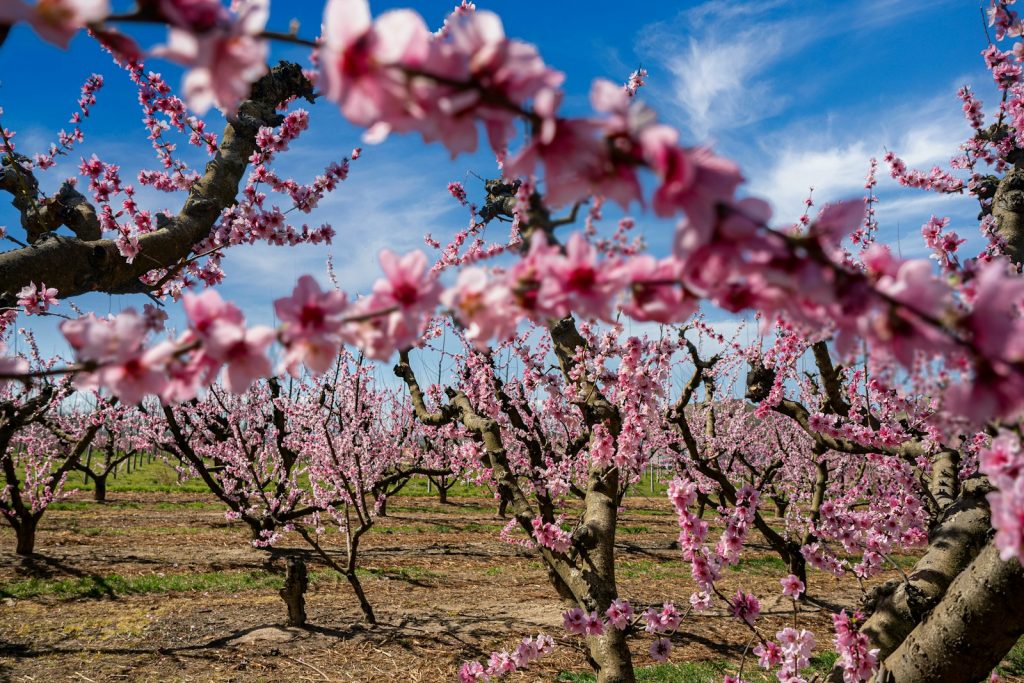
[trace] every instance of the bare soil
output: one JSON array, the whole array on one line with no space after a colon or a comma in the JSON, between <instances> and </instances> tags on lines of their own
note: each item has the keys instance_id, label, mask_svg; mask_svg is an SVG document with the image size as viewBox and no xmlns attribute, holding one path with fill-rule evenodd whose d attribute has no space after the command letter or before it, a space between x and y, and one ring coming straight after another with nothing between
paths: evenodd
<instances>
[{"instance_id":1,"label":"bare soil","mask_svg":"<svg viewBox=\"0 0 1024 683\"><path fill-rule=\"evenodd\" d=\"M14 536L6 525L0 532L0 681L452 681L459 662L515 646L520 638L543 632L557 637L557 651L506 681L554 681L562 671L588 671L582 641L561 630L560 605L541 565L530 552L500 540L494 501L461 497L444 506L429 498L397 497L388 502L388 513L364 539L360 557L363 585L381 623L367 626L345 580L318 578L307 595L308 629L282 629L287 610L274 588L103 595L96 598L13 598L3 588L32 577L47 581L87 577L169 575L178 573L283 571L285 555L305 554L313 571L323 570L297 539L289 539L272 554L250 547L247 528L227 521L211 497L196 494L113 493L109 502L47 512L40 525L36 556L29 563L13 554ZM619 594L640 605L672 600L685 605L694 585L674 543L678 530L666 498L630 497L625 504L618 557ZM738 664L750 634L720 610L688 617L676 635L672 661L728 660ZM779 599L782 570L757 536L743 558L754 560L742 572L726 571L722 590L751 589L763 600L763 630L772 633L793 621L791 601ZM815 631L821 652L831 646L829 610L855 607L862 591L852 576L842 580L811 570L810 591L821 603L801 606L799 624ZM650 665L649 637L633 641L636 665ZM870 586L897 575L894 569L866 583Z\"/></svg>"}]
</instances>

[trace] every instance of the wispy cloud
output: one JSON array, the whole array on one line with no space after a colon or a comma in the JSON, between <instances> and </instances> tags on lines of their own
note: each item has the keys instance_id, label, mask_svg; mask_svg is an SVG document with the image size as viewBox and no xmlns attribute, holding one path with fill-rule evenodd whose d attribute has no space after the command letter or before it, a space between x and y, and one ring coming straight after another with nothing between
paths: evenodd
<instances>
[{"instance_id":1,"label":"wispy cloud","mask_svg":"<svg viewBox=\"0 0 1024 683\"><path fill-rule=\"evenodd\" d=\"M807 32L799 30L801 20L759 21L780 2L752 4L737 2L709 2L680 14L675 20L646 26L639 38L638 50L643 56L661 64L672 77L667 110L678 112L677 117L693 138L705 140L719 131L742 127L778 113L785 106L785 100L774 92L769 74L771 68L785 55L799 50L807 41ZM742 15L749 29L736 31L737 18Z\"/></svg>"},{"instance_id":2,"label":"wispy cloud","mask_svg":"<svg viewBox=\"0 0 1024 683\"><path fill-rule=\"evenodd\" d=\"M919 191L905 192L889 176L887 167L882 158L886 150L892 150L912 168L927 170L937 165L945 166L969 132L953 100L951 87L948 93L865 115L857 110L833 114L833 125L820 126L820 119L795 121L783 130L762 139L756 151L744 165L750 180L748 191L771 202L779 221L794 221L803 211L803 202L813 186L816 205L863 195L865 178L871 157L879 159L877 192L882 199L878 217L883 220L912 220L927 211L956 210L958 199L932 194L922 195Z\"/></svg>"},{"instance_id":3,"label":"wispy cloud","mask_svg":"<svg viewBox=\"0 0 1024 683\"><path fill-rule=\"evenodd\" d=\"M779 67L809 47L845 35L879 30L927 10L936 11L936 6L951 4L953 0L859 0L841 3L813 3L788 0L753 2L746 0L711 0L679 13L673 20L650 24L642 29L637 39L637 52L671 77L665 110L674 123L686 129L693 139L704 141L782 114L799 98L798 89L819 86L826 69L816 71L813 84L778 80L786 72Z\"/></svg>"}]
</instances>

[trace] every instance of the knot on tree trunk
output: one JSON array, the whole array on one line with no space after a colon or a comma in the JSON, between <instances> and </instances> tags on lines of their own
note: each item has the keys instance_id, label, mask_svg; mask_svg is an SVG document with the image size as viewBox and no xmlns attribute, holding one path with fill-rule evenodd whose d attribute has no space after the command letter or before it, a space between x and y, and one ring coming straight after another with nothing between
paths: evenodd
<instances>
[{"instance_id":1,"label":"knot on tree trunk","mask_svg":"<svg viewBox=\"0 0 1024 683\"><path fill-rule=\"evenodd\" d=\"M775 382L775 371L765 366L758 361L752 364L746 378L746 398L752 402L759 403L766 399L770 392Z\"/></svg>"},{"instance_id":2,"label":"knot on tree trunk","mask_svg":"<svg viewBox=\"0 0 1024 683\"><path fill-rule=\"evenodd\" d=\"M892 579L869 590L863 597L861 601L861 610L864 614L865 618L875 613L883 600L891 597L902 583L902 579Z\"/></svg>"},{"instance_id":3,"label":"knot on tree trunk","mask_svg":"<svg viewBox=\"0 0 1024 683\"><path fill-rule=\"evenodd\" d=\"M287 626L304 626L307 620L304 596L308 587L308 575L305 563L301 558L292 556L287 559L286 574L284 587L278 592L287 605L288 611Z\"/></svg>"}]
</instances>

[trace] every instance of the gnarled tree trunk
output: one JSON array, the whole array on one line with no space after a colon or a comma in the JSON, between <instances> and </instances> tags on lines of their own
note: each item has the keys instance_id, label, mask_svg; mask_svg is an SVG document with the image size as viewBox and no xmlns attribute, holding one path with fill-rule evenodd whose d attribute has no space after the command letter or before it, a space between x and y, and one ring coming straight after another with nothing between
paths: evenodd
<instances>
[{"instance_id":1,"label":"gnarled tree trunk","mask_svg":"<svg viewBox=\"0 0 1024 683\"><path fill-rule=\"evenodd\" d=\"M33 554L39 520L40 516L34 513L33 515L22 517L17 523L13 525L16 533L16 554L24 556L29 556Z\"/></svg>"},{"instance_id":2,"label":"gnarled tree trunk","mask_svg":"<svg viewBox=\"0 0 1024 683\"><path fill-rule=\"evenodd\" d=\"M1010 650L1024 631L1024 569L1017 558L1000 561L998 549L991 540L969 566L953 582L939 604L903 641L885 661L876 678L879 683L916 683L922 681L941 681L945 683L974 683L985 678Z\"/></svg>"},{"instance_id":3,"label":"gnarled tree trunk","mask_svg":"<svg viewBox=\"0 0 1024 683\"><path fill-rule=\"evenodd\" d=\"M285 583L283 588L278 592L287 605L288 611L287 625L294 627L305 626L307 619L304 596L308 587L308 577L306 565L301 558L292 556L287 559Z\"/></svg>"}]
</instances>

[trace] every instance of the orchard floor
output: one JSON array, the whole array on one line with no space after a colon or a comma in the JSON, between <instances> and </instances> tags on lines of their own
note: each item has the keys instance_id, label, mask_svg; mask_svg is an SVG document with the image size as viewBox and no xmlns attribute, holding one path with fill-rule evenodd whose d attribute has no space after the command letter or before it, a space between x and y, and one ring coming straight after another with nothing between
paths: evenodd
<instances>
[{"instance_id":1,"label":"orchard floor","mask_svg":"<svg viewBox=\"0 0 1024 683\"><path fill-rule=\"evenodd\" d=\"M490 499L459 497L446 506L426 497L394 497L389 503L387 516L364 538L360 559L362 582L380 623L372 628L363 622L347 582L309 558L313 577L306 604L311 625L305 629L280 629L286 609L277 594L283 562L249 546L246 528L226 521L219 505L203 494L111 493L108 504L92 504L83 493L45 514L38 534L37 557L28 565L12 553L14 536L6 525L0 532L0 681L452 681L460 661L514 646L521 637L542 632L556 636L557 650L526 671L509 676L508 681L589 681L581 641L562 632L559 605L539 563L528 553L497 538L502 525ZM627 498L618 550L620 593L635 603L686 602L694 584L672 543L678 531L665 497L637 497ZM647 670L646 681L720 681L723 672L738 665L750 634L719 611L688 617L674 639L673 666ZM730 594L742 585L762 597L764 631L772 633L793 621L791 602L779 600L779 578L788 572L754 537L740 571L727 571L722 587ZM827 669L831 642L829 610L856 605L861 591L853 578L838 580L812 570L809 590L821 603L802 606L798 622L818 636L818 669ZM650 668L649 637L633 641L636 666ZM1003 664L1009 679L1022 670L1016 657ZM868 585L897 575L891 570ZM756 663L747 656L746 673ZM909 566L912 556L897 559Z\"/></svg>"}]
</instances>

